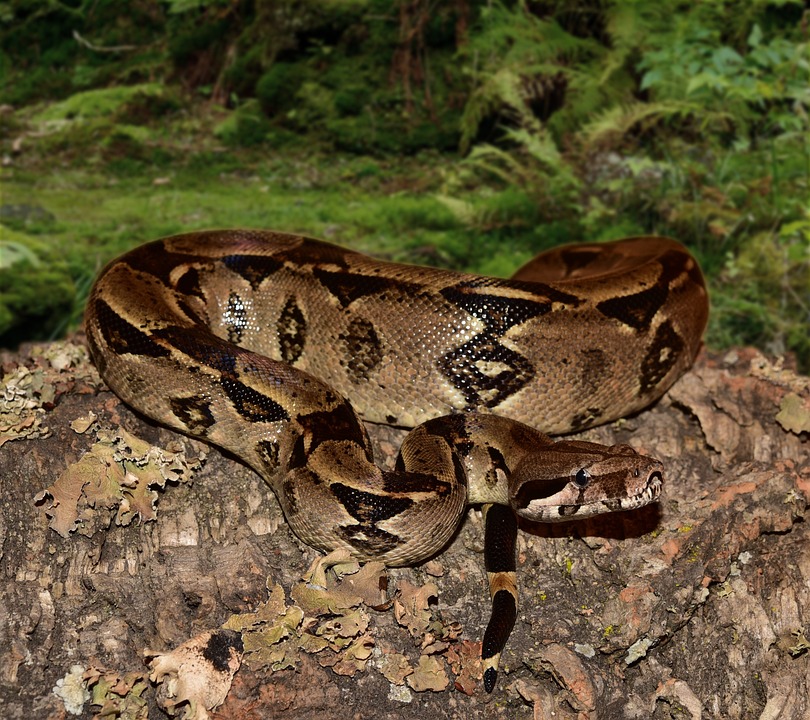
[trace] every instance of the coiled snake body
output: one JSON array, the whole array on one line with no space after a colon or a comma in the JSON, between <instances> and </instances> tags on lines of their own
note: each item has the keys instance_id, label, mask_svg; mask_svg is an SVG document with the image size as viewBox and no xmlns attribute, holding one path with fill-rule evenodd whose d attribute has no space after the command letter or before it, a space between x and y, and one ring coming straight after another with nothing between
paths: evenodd
<instances>
[{"instance_id":1,"label":"coiled snake body","mask_svg":"<svg viewBox=\"0 0 810 720\"><path fill-rule=\"evenodd\" d=\"M485 507L485 557L494 609L482 647L485 689L494 687L499 656L516 616L515 557L516 513L533 520L555 521L641 506L658 498L662 481L662 464L625 446L606 447L579 441L552 441L534 427L553 434L578 430L635 412L660 397L693 362L707 318L707 296L699 267L682 246L664 238L636 238L608 244L568 246L540 255L509 280L383 262L316 240L274 232L227 230L178 235L141 246L109 264L95 283L86 310L86 332L92 356L105 381L128 404L161 423L228 449L249 464L273 487L292 530L305 542L324 551L345 547L359 559L379 559L390 565L415 564L440 551L454 534L468 503ZM416 428L404 440L395 472L376 467L361 419Z\"/></svg>"}]
</instances>

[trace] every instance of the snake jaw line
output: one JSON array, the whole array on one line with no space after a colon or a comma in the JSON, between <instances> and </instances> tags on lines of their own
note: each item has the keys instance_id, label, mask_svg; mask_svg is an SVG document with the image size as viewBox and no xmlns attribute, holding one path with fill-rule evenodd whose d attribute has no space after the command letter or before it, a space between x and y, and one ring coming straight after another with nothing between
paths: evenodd
<instances>
[{"instance_id":1,"label":"snake jaw line","mask_svg":"<svg viewBox=\"0 0 810 720\"><path fill-rule=\"evenodd\" d=\"M661 472L656 470L649 475L646 485L641 492L628 498L627 500L623 501L623 510L630 510L645 506L658 500L661 494L663 487L663 476Z\"/></svg>"},{"instance_id":2,"label":"snake jaw line","mask_svg":"<svg viewBox=\"0 0 810 720\"><path fill-rule=\"evenodd\" d=\"M561 440L538 453L529 453L516 464L510 483L510 500L517 513L529 520L539 522L561 522L614 511L634 509L655 501L660 494L663 481L663 466L660 461L641 455L628 445L602 446L591 442Z\"/></svg>"}]
</instances>

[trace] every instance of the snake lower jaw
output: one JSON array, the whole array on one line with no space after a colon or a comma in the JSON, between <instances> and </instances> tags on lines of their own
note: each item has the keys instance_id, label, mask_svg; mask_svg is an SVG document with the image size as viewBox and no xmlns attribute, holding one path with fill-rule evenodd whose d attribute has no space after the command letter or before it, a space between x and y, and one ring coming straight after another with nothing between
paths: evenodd
<instances>
[{"instance_id":1,"label":"snake lower jaw","mask_svg":"<svg viewBox=\"0 0 810 720\"><path fill-rule=\"evenodd\" d=\"M616 510L631 510L639 508L657 501L661 494L663 487L663 477L661 473L657 471L650 475L644 488L638 493L627 498L620 500L620 507Z\"/></svg>"},{"instance_id":2,"label":"snake lower jaw","mask_svg":"<svg viewBox=\"0 0 810 720\"><path fill-rule=\"evenodd\" d=\"M555 505L529 503L528 506L514 509L520 517L533 522L548 523L565 522L588 518L597 515L637 509L657 501L661 494L663 487L663 476L661 470L656 470L650 473L645 483L641 488L618 497L606 498L599 498L592 501L562 503Z\"/></svg>"}]
</instances>

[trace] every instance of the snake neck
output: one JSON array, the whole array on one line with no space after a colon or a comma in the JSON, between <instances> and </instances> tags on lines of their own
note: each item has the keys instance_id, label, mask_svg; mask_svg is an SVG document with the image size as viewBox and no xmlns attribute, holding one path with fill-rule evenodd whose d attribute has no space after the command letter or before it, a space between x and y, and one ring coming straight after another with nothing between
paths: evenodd
<instances>
[{"instance_id":1,"label":"snake neck","mask_svg":"<svg viewBox=\"0 0 810 720\"><path fill-rule=\"evenodd\" d=\"M500 416L486 413L471 412L442 417L425 422L409 433L402 445L398 462L398 468L414 472L435 473L438 467L452 467L457 480L467 486L467 502L472 505L485 505L490 504L511 505L511 478L514 470L528 457L554 445L552 439L528 425ZM432 448L432 452L426 452L427 447Z\"/></svg>"},{"instance_id":2,"label":"snake neck","mask_svg":"<svg viewBox=\"0 0 810 720\"><path fill-rule=\"evenodd\" d=\"M425 473L435 473L438 467L452 466L459 482L467 485L467 503L474 505L508 505L519 515L533 521L556 522L591 516L596 514L636 508L656 500L660 494L663 478L663 466L659 461L642 455L628 445L606 446L578 440L554 440L530 426L499 416L474 412L444 417L424 423L409 434L400 451L399 466L403 469ZM432 453L425 452L428 447L434 448Z\"/></svg>"}]
</instances>

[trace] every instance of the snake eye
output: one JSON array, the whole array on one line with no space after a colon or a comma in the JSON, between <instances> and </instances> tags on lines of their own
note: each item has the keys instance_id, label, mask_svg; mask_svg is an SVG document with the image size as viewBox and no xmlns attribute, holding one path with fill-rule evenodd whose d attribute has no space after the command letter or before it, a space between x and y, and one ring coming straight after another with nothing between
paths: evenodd
<instances>
[{"instance_id":1,"label":"snake eye","mask_svg":"<svg viewBox=\"0 0 810 720\"><path fill-rule=\"evenodd\" d=\"M581 468L576 474L574 480L575 483L578 487L583 488L587 486L591 478L591 475L587 469Z\"/></svg>"}]
</instances>

